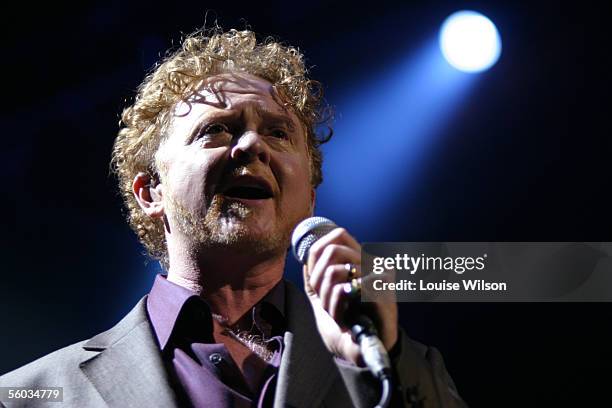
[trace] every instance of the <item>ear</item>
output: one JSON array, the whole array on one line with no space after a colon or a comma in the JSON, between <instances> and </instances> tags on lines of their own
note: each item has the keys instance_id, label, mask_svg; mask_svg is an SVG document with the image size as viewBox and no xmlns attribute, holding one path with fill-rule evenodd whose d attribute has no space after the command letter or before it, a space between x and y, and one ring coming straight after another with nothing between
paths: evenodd
<instances>
[{"instance_id":1,"label":"ear","mask_svg":"<svg viewBox=\"0 0 612 408\"><path fill-rule=\"evenodd\" d=\"M140 171L135 177L133 183L133 192L135 197L141 208L149 217L158 218L164 216L164 210L162 200L163 193L162 184L160 183L155 184L155 180L148 174Z\"/></svg>"}]
</instances>

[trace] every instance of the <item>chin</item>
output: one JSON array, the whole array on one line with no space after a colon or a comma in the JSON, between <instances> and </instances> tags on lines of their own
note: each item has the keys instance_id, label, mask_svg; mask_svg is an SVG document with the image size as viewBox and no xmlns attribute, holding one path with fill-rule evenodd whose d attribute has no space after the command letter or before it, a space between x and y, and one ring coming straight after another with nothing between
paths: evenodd
<instances>
[{"instance_id":1,"label":"chin","mask_svg":"<svg viewBox=\"0 0 612 408\"><path fill-rule=\"evenodd\" d=\"M254 254L273 254L285 252L289 243L288 240L281 236L277 235L254 233L250 231L233 231L230 233L225 235L218 240L217 243L225 248L230 248L237 251L253 253Z\"/></svg>"},{"instance_id":2,"label":"chin","mask_svg":"<svg viewBox=\"0 0 612 408\"><path fill-rule=\"evenodd\" d=\"M228 249L240 251L259 253L276 253L285 252L289 246L292 227L284 218L276 219L273 214L260 212L239 202L222 200L216 195L209 209L203 217L199 217L192 213L186 211L178 212L177 223L181 232L197 245L211 250Z\"/></svg>"},{"instance_id":3,"label":"chin","mask_svg":"<svg viewBox=\"0 0 612 408\"><path fill-rule=\"evenodd\" d=\"M240 250L262 252L276 251L282 248L285 250L289 242L291 231L287 232L282 229L275 228L269 222L263 223L264 225L252 215L246 217L222 216L213 221L206 222L206 234L197 234L197 239L206 246L219 247L229 247L235 250Z\"/></svg>"}]
</instances>

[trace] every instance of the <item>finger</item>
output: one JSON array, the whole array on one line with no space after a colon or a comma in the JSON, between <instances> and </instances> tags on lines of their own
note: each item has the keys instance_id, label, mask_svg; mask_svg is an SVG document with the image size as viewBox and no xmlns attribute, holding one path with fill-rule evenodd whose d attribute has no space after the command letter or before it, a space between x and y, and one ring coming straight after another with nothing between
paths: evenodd
<instances>
[{"instance_id":1,"label":"finger","mask_svg":"<svg viewBox=\"0 0 612 408\"><path fill-rule=\"evenodd\" d=\"M309 265L310 274L309 281L310 285L316 293L320 292L321 285L324 277L326 268L331 265L338 264L342 265L348 263L359 264L361 261L361 256L360 252L348 247L335 244L329 244L323 251L321 255L313 265Z\"/></svg>"},{"instance_id":2,"label":"finger","mask_svg":"<svg viewBox=\"0 0 612 408\"><path fill-rule=\"evenodd\" d=\"M311 268L327 246L331 244L345 245L359 252L361 251L361 247L357 241L350 235L346 229L342 228L336 228L315 242L311 247L309 251L308 264Z\"/></svg>"},{"instance_id":3,"label":"finger","mask_svg":"<svg viewBox=\"0 0 612 408\"><path fill-rule=\"evenodd\" d=\"M304 287L306 294L310 296L316 294L312 288L309 283L309 278L308 267L305 265L303 265L303 279Z\"/></svg>"},{"instance_id":4,"label":"finger","mask_svg":"<svg viewBox=\"0 0 612 408\"><path fill-rule=\"evenodd\" d=\"M329 306L332 292L333 288L339 284L342 284L348 281L348 274L349 272L345 266L346 265L335 264L337 265L331 265L326 268L322 281L319 293L319 298L321 299L323 308L327 310Z\"/></svg>"},{"instance_id":5,"label":"finger","mask_svg":"<svg viewBox=\"0 0 612 408\"><path fill-rule=\"evenodd\" d=\"M348 304L350 297L349 293L345 290L345 285L351 285L348 283L344 283L333 286L332 293L330 297L328 312L333 319L340 325L343 326L342 320Z\"/></svg>"}]
</instances>

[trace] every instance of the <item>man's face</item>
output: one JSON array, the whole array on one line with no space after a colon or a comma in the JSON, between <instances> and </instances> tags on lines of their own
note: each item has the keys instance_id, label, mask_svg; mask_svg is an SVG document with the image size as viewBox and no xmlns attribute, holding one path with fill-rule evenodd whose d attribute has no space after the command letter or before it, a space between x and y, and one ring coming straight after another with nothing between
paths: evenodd
<instances>
[{"instance_id":1,"label":"man's face","mask_svg":"<svg viewBox=\"0 0 612 408\"><path fill-rule=\"evenodd\" d=\"M161 145L156 155L161 177L164 212L167 217L171 233L178 230L197 245L211 248L225 246L264 252L281 252L286 250L293 227L312 213L314 194L310 181L310 168L304 128L294 113L280 105L271 84L263 79L247 74L222 74L209 79L194 97L177 105L168 137Z\"/></svg>"}]
</instances>

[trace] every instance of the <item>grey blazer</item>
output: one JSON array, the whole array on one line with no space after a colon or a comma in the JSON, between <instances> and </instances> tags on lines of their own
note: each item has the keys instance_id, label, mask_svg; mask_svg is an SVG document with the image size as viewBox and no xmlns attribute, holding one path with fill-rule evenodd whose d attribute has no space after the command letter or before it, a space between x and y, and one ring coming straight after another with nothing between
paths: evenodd
<instances>
[{"instance_id":1,"label":"grey blazer","mask_svg":"<svg viewBox=\"0 0 612 408\"><path fill-rule=\"evenodd\" d=\"M5 407L118 407L179 407L179 402L169 382L151 324L147 316L146 296L113 328L89 339L61 349L0 377L0 387L63 387L63 403L45 403L34 400L15 402L2 401ZM285 348L280 367L274 403L275 407L373 407L379 399L376 381L368 371L337 360L327 351L318 333L310 304L304 293L286 281L286 315L288 319L288 331L284 336ZM393 362L399 374L397 380L406 407L465 407L444 367L439 351L410 340L400 329L401 352Z\"/></svg>"}]
</instances>

